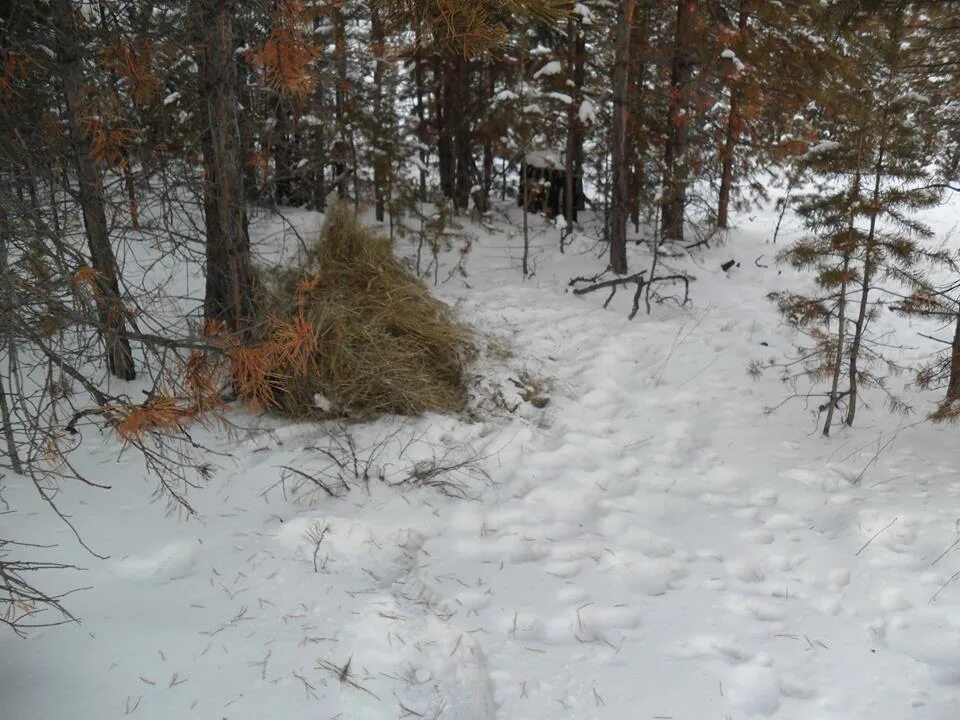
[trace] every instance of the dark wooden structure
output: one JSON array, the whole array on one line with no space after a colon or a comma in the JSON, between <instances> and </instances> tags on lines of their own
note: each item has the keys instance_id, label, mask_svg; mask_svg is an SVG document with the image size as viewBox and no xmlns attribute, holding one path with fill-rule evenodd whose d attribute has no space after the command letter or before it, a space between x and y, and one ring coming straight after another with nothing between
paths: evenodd
<instances>
[{"instance_id":1,"label":"dark wooden structure","mask_svg":"<svg viewBox=\"0 0 960 720\"><path fill-rule=\"evenodd\" d=\"M547 151L539 151L526 154L521 165L517 206L523 208L525 195L527 211L546 214L550 218L565 214L566 174L563 161L557 156ZM572 211L572 220L577 221L577 212L585 208L582 177L577 176L574 182L574 203Z\"/></svg>"}]
</instances>

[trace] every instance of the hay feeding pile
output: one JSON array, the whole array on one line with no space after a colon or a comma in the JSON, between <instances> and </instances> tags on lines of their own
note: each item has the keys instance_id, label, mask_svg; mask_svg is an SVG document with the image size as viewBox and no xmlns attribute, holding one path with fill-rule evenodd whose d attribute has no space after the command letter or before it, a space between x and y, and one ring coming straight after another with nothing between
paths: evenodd
<instances>
[{"instance_id":1,"label":"hay feeding pile","mask_svg":"<svg viewBox=\"0 0 960 720\"><path fill-rule=\"evenodd\" d=\"M270 366L269 378L254 395L276 410L297 417L343 415L359 418L381 413L416 415L426 411L453 412L463 409L466 401L464 365L475 352L470 331L457 323L449 307L431 295L425 285L394 258L389 240L366 231L348 209L334 210L305 264L296 270L278 273L264 281L262 336L259 347L261 364Z\"/></svg>"}]
</instances>

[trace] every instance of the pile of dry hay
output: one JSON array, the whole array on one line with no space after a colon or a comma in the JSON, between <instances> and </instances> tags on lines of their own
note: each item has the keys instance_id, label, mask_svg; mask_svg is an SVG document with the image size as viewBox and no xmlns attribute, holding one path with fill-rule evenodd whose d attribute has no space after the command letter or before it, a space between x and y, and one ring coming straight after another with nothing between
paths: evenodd
<instances>
[{"instance_id":1,"label":"pile of dry hay","mask_svg":"<svg viewBox=\"0 0 960 720\"><path fill-rule=\"evenodd\" d=\"M297 417L319 417L335 415L362 417L383 413L414 415L428 411L451 412L462 410L466 401L465 364L476 352L470 331L456 322L449 307L432 296L424 284L395 259L389 240L364 229L351 211L343 208L332 211L321 235L302 267L278 274L273 282L263 282L263 345L273 345L271 379L272 406L279 411Z\"/></svg>"}]
</instances>

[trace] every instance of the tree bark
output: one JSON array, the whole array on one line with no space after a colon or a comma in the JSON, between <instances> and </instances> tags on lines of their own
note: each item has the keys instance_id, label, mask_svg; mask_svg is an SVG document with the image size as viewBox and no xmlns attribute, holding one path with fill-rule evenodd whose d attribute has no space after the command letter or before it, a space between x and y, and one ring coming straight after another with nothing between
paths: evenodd
<instances>
[{"instance_id":1,"label":"tree bark","mask_svg":"<svg viewBox=\"0 0 960 720\"><path fill-rule=\"evenodd\" d=\"M742 96L742 89L735 78L730 87L730 104L723 148L721 152L721 178L719 192L717 214L717 228L728 229L729 221L729 207L731 198L734 175L734 166L736 151L736 146L739 140L742 126L741 106ZM747 26L748 16L747 8L748 0L741 0L739 7L738 28L739 36L742 38Z\"/></svg>"},{"instance_id":2,"label":"tree bark","mask_svg":"<svg viewBox=\"0 0 960 720\"><path fill-rule=\"evenodd\" d=\"M630 76L628 98L631 110L628 131L630 166L630 218L638 234L640 230L640 198L646 181L644 159L647 151L648 139L641 126L641 117L646 108L644 83L647 71L645 55L649 41L651 8L651 2L644 2L633 27L633 47L630 68Z\"/></svg>"},{"instance_id":3,"label":"tree bark","mask_svg":"<svg viewBox=\"0 0 960 720\"><path fill-rule=\"evenodd\" d=\"M837 344L832 375L832 382L828 400L827 412L822 433L823 437L829 437L833 421L834 413L840 400L839 389L839 384L842 371L842 360L844 352L844 346L846 335L846 306L847 282L843 281L840 287L840 293L838 317L838 325ZM847 273L850 263L849 257L844 257L843 274Z\"/></svg>"},{"instance_id":4,"label":"tree bark","mask_svg":"<svg viewBox=\"0 0 960 720\"><path fill-rule=\"evenodd\" d=\"M610 267L616 274L626 274L628 270L626 251L626 236L630 210L629 192L630 184L629 176L630 164L628 156L628 132L630 110L628 100L630 73L632 28L636 11L637 0L622 0L620 10L615 53L615 64L613 80L613 117L611 158L612 166L612 190L610 250Z\"/></svg>"},{"instance_id":5,"label":"tree bark","mask_svg":"<svg viewBox=\"0 0 960 720\"><path fill-rule=\"evenodd\" d=\"M420 145L419 151L420 165L418 170L419 198L421 202L426 202L427 196L427 164L429 159L428 148L429 131L427 124L424 97L425 92L424 83L424 65L421 51L419 47L419 35L418 38L417 49L414 61L414 77L416 100L417 126L417 134Z\"/></svg>"},{"instance_id":6,"label":"tree bark","mask_svg":"<svg viewBox=\"0 0 960 720\"><path fill-rule=\"evenodd\" d=\"M0 375L0 422L2 422L2 432L6 446L6 453L12 470L18 474L23 474L24 468L19 452L14 427L13 412L17 399L14 393L14 375L17 371L17 346L16 335L8 325L4 329L7 358L7 375ZM8 249L11 236L10 228L4 208L0 206L0 282L3 288L3 293L0 299L4 307L4 313L13 313L17 303L16 292L8 263Z\"/></svg>"},{"instance_id":7,"label":"tree bark","mask_svg":"<svg viewBox=\"0 0 960 720\"><path fill-rule=\"evenodd\" d=\"M698 0L677 0L677 14L673 53L671 61L671 76L668 107L667 139L664 150L664 171L662 205L662 235L664 239L682 242L684 237L684 222L689 164L686 157L689 147L689 85L692 77L693 63L693 33L694 19L698 9Z\"/></svg>"},{"instance_id":8,"label":"tree bark","mask_svg":"<svg viewBox=\"0 0 960 720\"><path fill-rule=\"evenodd\" d=\"M475 168L472 143L471 112L472 95L471 90L471 69L469 60L457 55L455 80L457 101L456 111L451 117L454 124L454 136L456 167L455 200L457 208L466 210L469 206L470 194L473 183L473 175Z\"/></svg>"},{"instance_id":9,"label":"tree bark","mask_svg":"<svg viewBox=\"0 0 960 720\"><path fill-rule=\"evenodd\" d=\"M443 196L451 199L455 198L455 170L456 166L454 150L453 121L457 108L454 67L449 58L440 58L437 73L437 102L435 107L438 138L437 142L440 189Z\"/></svg>"},{"instance_id":10,"label":"tree bark","mask_svg":"<svg viewBox=\"0 0 960 720\"><path fill-rule=\"evenodd\" d=\"M946 403L953 403L960 400L960 304L958 304L958 309L955 322L955 331L951 348L950 371L946 399Z\"/></svg>"},{"instance_id":11,"label":"tree bark","mask_svg":"<svg viewBox=\"0 0 960 720\"><path fill-rule=\"evenodd\" d=\"M353 146L352 140L348 138L347 119L347 96L349 84L345 19L340 4L333 4L331 10L334 32L336 78L335 95L335 114L337 130L336 144L337 148L335 163L338 180L337 186L339 198L344 198L347 193L347 162L352 154ZM356 175L356 167L352 171Z\"/></svg>"},{"instance_id":12,"label":"tree bark","mask_svg":"<svg viewBox=\"0 0 960 720\"><path fill-rule=\"evenodd\" d=\"M885 127L880 140L877 159L874 169L874 185L872 195L872 208L869 229L865 242L861 295L859 301L858 315L854 325L849 356L849 405L845 421L848 426L852 426L855 418L858 397L859 379L858 363L862 341L866 327L870 291L875 268L876 238L878 215L886 149L886 131Z\"/></svg>"},{"instance_id":13,"label":"tree bark","mask_svg":"<svg viewBox=\"0 0 960 720\"><path fill-rule=\"evenodd\" d=\"M583 131L579 110L583 101L583 87L585 79L585 43L578 18L570 17L567 22L568 50L568 62L572 68L573 92L574 101L568 107L565 162L564 216L569 228L577 218L577 178L582 175Z\"/></svg>"},{"instance_id":14,"label":"tree bark","mask_svg":"<svg viewBox=\"0 0 960 720\"><path fill-rule=\"evenodd\" d=\"M293 182L293 164L290 143L291 136L290 119L290 103L280 94L275 95L274 124L272 132L272 150L274 165L274 201L277 206L291 203Z\"/></svg>"},{"instance_id":15,"label":"tree bark","mask_svg":"<svg viewBox=\"0 0 960 720\"><path fill-rule=\"evenodd\" d=\"M373 154L374 193L375 197L375 217L378 222L383 222L385 217L385 203L389 163L387 153L382 143L388 132L384 118L384 79L386 67L385 48L385 30L381 13L375 0L370 5L371 19L371 35L372 53L374 60L373 80L374 88L374 123L377 131L372 150Z\"/></svg>"},{"instance_id":16,"label":"tree bark","mask_svg":"<svg viewBox=\"0 0 960 720\"><path fill-rule=\"evenodd\" d=\"M77 174L78 193L92 265L96 278L93 291L98 315L99 329L105 342L107 367L112 375L125 380L133 380L136 374L130 343L126 336L126 313L119 291L118 266L110 239L103 194L101 173L95 158L84 115L85 93L81 61L81 48L78 25L72 0L53 0L51 8L57 34L60 75L66 106L66 117L71 147L71 152Z\"/></svg>"},{"instance_id":17,"label":"tree bark","mask_svg":"<svg viewBox=\"0 0 960 720\"><path fill-rule=\"evenodd\" d=\"M206 234L206 261L205 318L208 323L222 323L226 330L246 335L254 319L253 280L243 182L236 64L234 60L235 45L232 30L233 0L194 0L199 41L197 60L206 116L203 143Z\"/></svg>"}]
</instances>

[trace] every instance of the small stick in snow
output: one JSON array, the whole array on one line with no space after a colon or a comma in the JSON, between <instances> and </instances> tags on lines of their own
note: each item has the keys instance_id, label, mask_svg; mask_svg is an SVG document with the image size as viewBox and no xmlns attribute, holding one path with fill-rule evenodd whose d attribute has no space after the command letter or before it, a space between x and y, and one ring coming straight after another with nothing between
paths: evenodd
<instances>
[{"instance_id":1,"label":"small stick in snow","mask_svg":"<svg viewBox=\"0 0 960 720\"><path fill-rule=\"evenodd\" d=\"M317 699L319 698L315 690L315 687L306 680L306 678L300 675L295 671L291 672L295 678L301 681L304 687L305 693L308 698Z\"/></svg>"},{"instance_id":2,"label":"small stick in snow","mask_svg":"<svg viewBox=\"0 0 960 720\"><path fill-rule=\"evenodd\" d=\"M129 715L136 711L139 707L142 700L142 696L138 696L135 702L131 705L132 698L128 696L126 700L125 709L125 715Z\"/></svg>"},{"instance_id":3,"label":"small stick in snow","mask_svg":"<svg viewBox=\"0 0 960 720\"><path fill-rule=\"evenodd\" d=\"M361 691L380 701L381 699L371 691L351 679L350 674L350 669L352 661L352 656L342 668L326 660L319 661L318 669L325 669L336 674L341 684L345 684Z\"/></svg>"},{"instance_id":4,"label":"small stick in snow","mask_svg":"<svg viewBox=\"0 0 960 720\"><path fill-rule=\"evenodd\" d=\"M411 716L422 718L426 716L422 713L413 710L406 706L396 697L398 704L402 712L400 718L412 717ZM394 693L395 697L397 693Z\"/></svg>"},{"instance_id":5,"label":"small stick in snow","mask_svg":"<svg viewBox=\"0 0 960 720\"><path fill-rule=\"evenodd\" d=\"M256 662L247 662L248 666L253 667L261 667L261 679L265 680L267 664L272 654L272 650L268 650L267 654L262 661Z\"/></svg>"},{"instance_id":6,"label":"small stick in snow","mask_svg":"<svg viewBox=\"0 0 960 720\"><path fill-rule=\"evenodd\" d=\"M855 557L860 555L876 538L888 529L900 519L896 516L889 524L880 530L876 533L855 553Z\"/></svg>"},{"instance_id":7,"label":"small stick in snow","mask_svg":"<svg viewBox=\"0 0 960 720\"><path fill-rule=\"evenodd\" d=\"M928 603L931 604L936 601L936 600L941 593L960 576L960 571L958 571L952 575L937 591L929 600Z\"/></svg>"},{"instance_id":8,"label":"small stick in snow","mask_svg":"<svg viewBox=\"0 0 960 720\"><path fill-rule=\"evenodd\" d=\"M938 556L935 560L930 563L930 567L934 566L938 562L957 546L960 542L960 537L958 537L951 545Z\"/></svg>"},{"instance_id":9,"label":"small stick in snow","mask_svg":"<svg viewBox=\"0 0 960 720\"><path fill-rule=\"evenodd\" d=\"M591 602L587 602L589 603L584 604L577 608L576 615L577 613L578 628L581 633L584 628L581 615L581 611L590 606L594 604Z\"/></svg>"}]
</instances>

